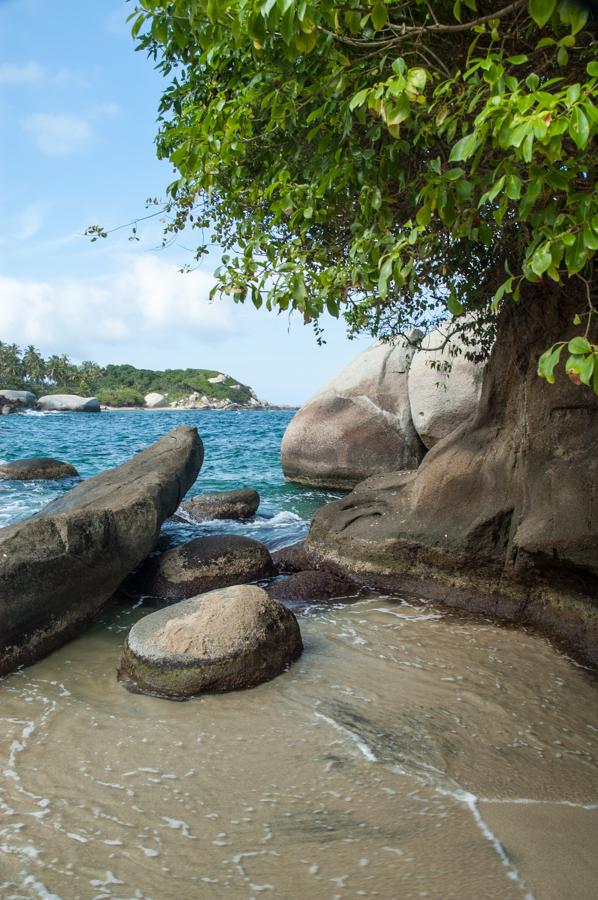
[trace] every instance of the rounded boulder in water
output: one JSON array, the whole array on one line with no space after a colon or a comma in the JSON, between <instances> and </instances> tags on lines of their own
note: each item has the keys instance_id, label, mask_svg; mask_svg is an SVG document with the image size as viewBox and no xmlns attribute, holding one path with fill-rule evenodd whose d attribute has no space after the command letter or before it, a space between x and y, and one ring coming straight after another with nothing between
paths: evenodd
<instances>
[{"instance_id":1,"label":"rounded boulder in water","mask_svg":"<svg viewBox=\"0 0 598 900\"><path fill-rule=\"evenodd\" d=\"M70 464L53 458L45 457L33 457L26 459L16 460L0 466L0 478L10 480L33 480L37 479L48 480L79 476L77 469Z\"/></svg>"},{"instance_id":2,"label":"rounded boulder in water","mask_svg":"<svg viewBox=\"0 0 598 900\"><path fill-rule=\"evenodd\" d=\"M119 670L119 678L129 690L176 699L181 699L207 692L222 692L254 687L277 676L299 657L303 648L299 626L293 613L258 587L251 585L238 585L204 594L156 612L142 619L133 626L126 640Z\"/></svg>"},{"instance_id":3,"label":"rounded boulder in water","mask_svg":"<svg viewBox=\"0 0 598 900\"><path fill-rule=\"evenodd\" d=\"M131 590L163 599L176 599L189 598L217 588L246 583L269 577L274 573L272 559L266 546L258 541L237 535L221 535L197 538L154 557L150 557L138 572L133 576L128 585Z\"/></svg>"}]
</instances>

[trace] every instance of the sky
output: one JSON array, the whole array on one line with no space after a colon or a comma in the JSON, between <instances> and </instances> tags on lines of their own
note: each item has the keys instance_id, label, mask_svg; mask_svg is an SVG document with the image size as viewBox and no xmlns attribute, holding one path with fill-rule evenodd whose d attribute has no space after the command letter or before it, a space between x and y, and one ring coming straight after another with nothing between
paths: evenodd
<instances>
[{"instance_id":1,"label":"sky","mask_svg":"<svg viewBox=\"0 0 598 900\"><path fill-rule=\"evenodd\" d=\"M276 403L302 404L328 379L371 342L365 338L348 341L342 322L324 319L326 346L318 347L312 329L296 317L275 314L223 300L209 301L213 270L219 265L217 249L205 258L200 269L184 276L178 269L192 259L184 240L165 250L160 249L160 224L156 219L139 227L140 242L130 242L127 228L95 244L83 235L86 227L96 223L110 229L146 214L146 197L161 197L174 175L170 165L155 158L156 113L164 81L144 54L136 53L126 20L134 4L121 0L0 0L0 341L36 345L44 355L66 353L74 360L92 359L101 364L125 363L153 369L194 367L220 370L253 387L260 398Z\"/></svg>"}]
</instances>

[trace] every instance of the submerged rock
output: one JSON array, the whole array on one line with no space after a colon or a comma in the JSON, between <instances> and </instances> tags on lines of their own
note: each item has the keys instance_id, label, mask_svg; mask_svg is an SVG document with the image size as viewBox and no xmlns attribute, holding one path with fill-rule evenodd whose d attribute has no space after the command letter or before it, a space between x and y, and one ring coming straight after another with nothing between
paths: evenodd
<instances>
[{"instance_id":1,"label":"submerged rock","mask_svg":"<svg viewBox=\"0 0 598 900\"><path fill-rule=\"evenodd\" d=\"M195 520L199 522L212 519L227 519L242 520L252 518L259 507L260 497L256 491L251 489L236 490L206 493L197 495L182 504L181 508Z\"/></svg>"},{"instance_id":2,"label":"submerged rock","mask_svg":"<svg viewBox=\"0 0 598 900\"><path fill-rule=\"evenodd\" d=\"M85 481L25 521L0 529L0 674L37 660L73 636L111 596L121 582L155 547L162 522L173 513L200 470L203 459L203 446L195 428L180 426L121 466Z\"/></svg>"},{"instance_id":3,"label":"submerged rock","mask_svg":"<svg viewBox=\"0 0 598 900\"><path fill-rule=\"evenodd\" d=\"M43 479L47 480L78 476L79 474L76 468L70 464L52 458L35 457L27 459L17 460L0 465L0 479L25 480Z\"/></svg>"},{"instance_id":4,"label":"submerged rock","mask_svg":"<svg viewBox=\"0 0 598 900\"><path fill-rule=\"evenodd\" d=\"M136 592L164 599L175 599L188 598L218 588L247 583L269 577L273 572L273 565L268 549L258 541L236 535L221 535L198 538L149 559L130 581L128 587Z\"/></svg>"},{"instance_id":5,"label":"submerged rock","mask_svg":"<svg viewBox=\"0 0 598 900\"><path fill-rule=\"evenodd\" d=\"M86 398L77 395L61 394L42 396L37 403L38 408L43 411L65 411L88 412L100 412L100 404L98 399L94 397Z\"/></svg>"},{"instance_id":6,"label":"submerged rock","mask_svg":"<svg viewBox=\"0 0 598 900\"><path fill-rule=\"evenodd\" d=\"M362 353L320 390L291 420L284 436L281 449L281 463L286 478L291 481L315 487L351 488L366 477L398 469L412 469L417 467L426 452L412 423L407 384L407 375L414 348L378 342Z\"/></svg>"},{"instance_id":7,"label":"submerged rock","mask_svg":"<svg viewBox=\"0 0 598 900\"><path fill-rule=\"evenodd\" d=\"M203 594L152 614L140 620L131 630L126 640L118 676L129 689L176 699L207 692L221 692L253 687L271 679L282 672L301 655L303 647L298 623L292 612L256 586L237 585Z\"/></svg>"},{"instance_id":8,"label":"submerged rock","mask_svg":"<svg viewBox=\"0 0 598 900\"><path fill-rule=\"evenodd\" d=\"M409 401L414 425L423 443L429 449L453 431L476 412L481 394L484 366L467 359L464 354L466 347L454 336L447 345L446 329L438 328L422 340L422 349L417 351L412 360L408 378ZM456 345L462 351L460 355L450 356L450 347Z\"/></svg>"},{"instance_id":9,"label":"submerged rock","mask_svg":"<svg viewBox=\"0 0 598 900\"><path fill-rule=\"evenodd\" d=\"M317 570L307 570L292 574L287 578L275 582L268 587L268 594L279 600L314 602L323 602L336 599L355 597L360 591L360 587L347 579L331 573Z\"/></svg>"}]
</instances>

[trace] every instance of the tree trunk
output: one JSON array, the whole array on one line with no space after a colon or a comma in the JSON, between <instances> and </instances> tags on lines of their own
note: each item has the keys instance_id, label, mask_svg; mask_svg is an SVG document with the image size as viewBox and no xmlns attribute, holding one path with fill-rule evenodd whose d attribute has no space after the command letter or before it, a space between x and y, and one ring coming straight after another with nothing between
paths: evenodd
<instances>
[{"instance_id":1,"label":"tree trunk","mask_svg":"<svg viewBox=\"0 0 598 900\"><path fill-rule=\"evenodd\" d=\"M573 336L572 317L585 306L583 292L543 285L530 286L523 301L509 304L501 317L496 344L487 368L481 400L476 415L432 449L415 474L404 476L385 475L362 482L350 495L325 507L314 518L306 549L318 562L352 573L370 584L440 600L449 604L540 627L586 659L598 664L598 399L589 388L572 385L561 367L555 385L549 385L536 375L537 357L554 342Z\"/></svg>"}]
</instances>

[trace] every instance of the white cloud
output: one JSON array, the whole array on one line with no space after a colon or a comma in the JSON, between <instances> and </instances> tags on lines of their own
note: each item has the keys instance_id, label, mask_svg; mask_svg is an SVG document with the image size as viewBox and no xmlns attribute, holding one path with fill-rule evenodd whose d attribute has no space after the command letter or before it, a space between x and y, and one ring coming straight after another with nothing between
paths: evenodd
<instances>
[{"instance_id":1,"label":"white cloud","mask_svg":"<svg viewBox=\"0 0 598 900\"><path fill-rule=\"evenodd\" d=\"M31 136L36 146L44 153L51 156L62 156L71 154L86 145L93 136L93 129L92 124L104 118L112 118L120 114L121 109L115 102L103 102L92 106L83 115L35 113L26 117L21 120L21 128Z\"/></svg>"},{"instance_id":2,"label":"white cloud","mask_svg":"<svg viewBox=\"0 0 598 900\"><path fill-rule=\"evenodd\" d=\"M10 63L6 62L0 64L0 85L17 85L32 84L41 81L44 73L42 67L38 64L34 62L20 63Z\"/></svg>"},{"instance_id":3,"label":"white cloud","mask_svg":"<svg viewBox=\"0 0 598 900\"><path fill-rule=\"evenodd\" d=\"M24 118L21 123L25 132L31 135L35 144L42 152L52 156L61 156L70 154L89 141L92 135L92 129L88 121L83 116L37 113Z\"/></svg>"},{"instance_id":4,"label":"white cloud","mask_svg":"<svg viewBox=\"0 0 598 900\"><path fill-rule=\"evenodd\" d=\"M0 277L0 306L2 310L2 340L24 345L34 343L46 353L65 352L78 359L104 357L106 345L176 343L179 338L218 340L236 334L239 329L230 305L224 301L209 302L209 292L214 282L211 275L198 271L182 275L175 266L155 256L125 257L120 270L113 275L92 279L63 279L39 281Z\"/></svg>"}]
</instances>

